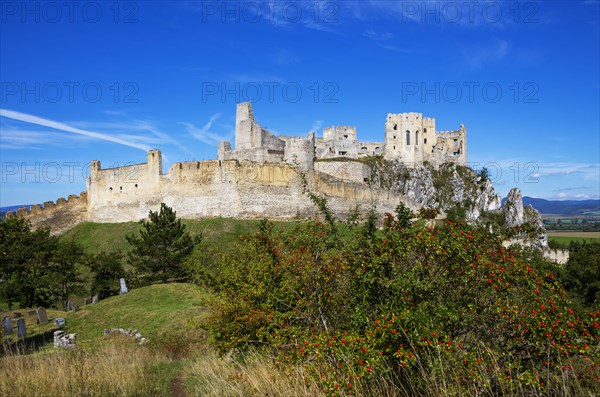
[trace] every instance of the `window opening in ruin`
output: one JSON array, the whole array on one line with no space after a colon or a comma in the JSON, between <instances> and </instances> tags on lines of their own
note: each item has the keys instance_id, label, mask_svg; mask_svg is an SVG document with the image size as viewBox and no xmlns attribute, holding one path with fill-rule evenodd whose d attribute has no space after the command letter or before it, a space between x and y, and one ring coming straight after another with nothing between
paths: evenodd
<instances>
[{"instance_id":1,"label":"window opening in ruin","mask_svg":"<svg viewBox=\"0 0 600 397\"><path fill-rule=\"evenodd\" d=\"M362 147L361 150L363 153L366 153L368 149L366 148L368 147Z\"/></svg>"},{"instance_id":2,"label":"window opening in ruin","mask_svg":"<svg viewBox=\"0 0 600 397\"><path fill-rule=\"evenodd\" d=\"M458 146L458 140L456 139L454 139L454 145L455 147Z\"/></svg>"},{"instance_id":3,"label":"window opening in ruin","mask_svg":"<svg viewBox=\"0 0 600 397\"><path fill-rule=\"evenodd\" d=\"M424 128L424 133L427 133L427 128Z\"/></svg>"},{"instance_id":4,"label":"window opening in ruin","mask_svg":"<svg viewBox=\"0 0 600 397\"><path fill-rule=\"evenodd\" d=\"M424 141L425 145L427 142L427 138L425 138Z\"/></svg>"},{"instance_id":5,"label":"window opening in ruin","mask_svg":"<svg viewBox=\"0 0 600 397\"><path fill-rule=\"evenodd\" d=\"M410 131L407 130L406 133L406 145L410 145Z\"/></svg>"},{"instance_id":6,"label":"window opening in ruin","mask_svg":"<svg viewBox=\"0 0 600 397\"><path fill-rule=\"evenodd\" d=\"M111 187L109 187L109 191L111 191L112 193L113 189L112 187Z\"/></svg>"},{"instance_id":7,"label":"window opening in ruin","mask_svg":"<svg viewBox=\"0 0 600 397\"><path fill-rule=\"evenodd\" d=\"M455 152L453 153L455 158L456 157L458 156L458 152Z\"/></svg>"},{"instance_id":8,"label":"window opening in ruin","mask_svg":"<svg viewBox=\"0 0 600 397\"><path fill-rule=\"evenodd\" d=\"M136 189L138 186L138 184L133 185L135 186Z\"/></svg>"},{"instance_id":9,"label":"window opening in ruin","mask_svg":"<svg viewBox=\"0 0 600 397\"><path fill-rule=\"evenodd\" d=\"M419 131L416 131L415 141L415 145L418 145L419 139Z\"/></svg>"},{"instance_id":10,"label":"window opening in ruin","mask_svg":"<svg viewBox=\"0 0 600 397\"><path fill-rule=\"evenodd\" d=\"M381 150L380 147L376 147L375 150L375 154L379 154Z\"/></svg>"},{"instance_id":11,"label":"window opening in ruin","mask_svg":"<svg viewBox=\"0 0 600 397\"><path fill-rule=\"evenodd\" d=\"M397 130L397 124L395 124L393 128L395 130Z\"/></svg>"},{"instance_id":12,"label":"window opening in ruin","mask_svg":"<svg viewBox=\"0 0 600 397\"><path fill-rule=\"evenodd\" d=\"M339 155L345 155L348 153L345 151L339 151Z\"/></svg>"},{"instance_id":13,"label":"window opening in ruin","mask_svg":"<svg viewBox=\"0 0 600 397\"><path fill-rule=\"evenodd\" d=\"M344 140L347 140L348 139L348 135L344 135Z\"/></svg>"}]
</instances>

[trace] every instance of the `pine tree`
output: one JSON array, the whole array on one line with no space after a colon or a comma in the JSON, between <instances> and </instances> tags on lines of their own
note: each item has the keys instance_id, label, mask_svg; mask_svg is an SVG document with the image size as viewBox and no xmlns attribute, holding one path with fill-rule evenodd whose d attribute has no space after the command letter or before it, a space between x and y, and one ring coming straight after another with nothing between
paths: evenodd
<instances>
[{"instance_id":1,"label":"pine tree","mask_svg":"<svg viewBox=\"0 0 600 397\"><path fill-rule=\"evenodd\" d=\"M185 272L182 266L184 259L191 254L194 248L201 240L200 236L192 238L176 215L174 210L161 202L160 212L149 211L149 221L142 221L143 227L138 236L134 234L126 236L127 241L131 244L133 248L128 257L128 261L134 268L141 283L161 281L162 282L181 280L185 278Z\"/></svg>"}]
</instances>

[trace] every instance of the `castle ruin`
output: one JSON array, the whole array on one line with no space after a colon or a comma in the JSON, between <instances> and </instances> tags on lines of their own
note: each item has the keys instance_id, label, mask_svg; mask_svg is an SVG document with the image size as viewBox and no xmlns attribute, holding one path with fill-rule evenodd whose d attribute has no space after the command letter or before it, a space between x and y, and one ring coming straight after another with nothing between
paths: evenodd
<instances>
[{"instance_id":1,"label":"castle ruin","mask_svg":"<svg viewBox=\"0 0 600 397\"><path fill-rule=\"evenodd\" d=\"M383 212L392 212L401 201L415 210L419 206L412 200L393 191L369 184L370 168L361 159L368 156L380 156L387 160L398 160L410 166L421 164L426 161L435 166L448 162L464 165L466 161L466 129L461 125L457 131L436 132L434 118L423 118L420 113L387 114L384 142L364 142L357 140L356 127L344 126L324 128L322 137L316 137L315 132L309 132L306 137L276 136L255 122L251 103L239 103L236 112L235 149L229 142L219 142L217 160L180 162L175 163L163 174L162 156L159 150L147 151L147 162L118 168L102 168L99 160L93 160L85 191L81 195L33 206L29 210L23 208L6 216L23 216L31 221L33 227L50 226L54 234L63 232L83 221L100 222L117 222L136 221L146 218L150 210L158 210L162 201L175 210L180 218L219 217L291 219L312 216L317 211L305 193L304 179L312 191L325 195L333 212L342 217L357 205Z\"/></svg>"},{"instance_id":2,"label":"castle ruin","mask_svg":"<svg viewBox=\"0 0 600 397\"><path fill-rule=\"evenodd\" d=\"M465 165L467 152L466 130L462 124L457 131L436 131L435 118L424 118L421 113L388 114L385 123L384 142L364 142L358 140L355 126L332 126L324 129L322 138L316 137L315 131L309 132L306 137L276 136L261 126L255 121L251 102L237 104L236 115L235 150L232 150L230 143L226 141L219 143L218 160L247 160L255 162L290 163L295 162L302 170L313 170L315 161L326 159L339 158L357 159L368 156L382 156L387 160L397 160L409 165L421 164L426 160L435 166L449 162Z\"/></svg>"}]
</instances>

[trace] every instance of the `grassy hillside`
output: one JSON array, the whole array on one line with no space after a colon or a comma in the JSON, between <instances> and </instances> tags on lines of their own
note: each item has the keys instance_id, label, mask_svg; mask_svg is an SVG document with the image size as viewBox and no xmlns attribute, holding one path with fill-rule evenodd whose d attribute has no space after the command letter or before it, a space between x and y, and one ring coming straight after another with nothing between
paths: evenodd
<instances>
[{"instance_id":1,"label":"grassy hillside","mask_svg":"<svg viewBox=\"0 0 600 397\"><path fill-rule=\"evenodd\" d=\"M66 315L67 324L66 331L77 333L78 344L83 347L103 345L103 330L110 328L136 329L152 342L166 338L171 334L176 335L185 330L188 339L201 338L196 332L198 328L193 326L206 315L205 306L206 292L191 284L176 283L151 286L132 290L126 294L109 298L94 305L84 306L80 311Z\"/></svg>"},{"instance_id":2,"label":"grassy hillside","mask_svg":"<svg viewBox=\"0 0 600 397\"><path fill-rule=\"evenodd\" d=\"M205 351L206 339L198 324L206 315L205 305L206 291L190 284L164 284L135 289L126 294L109 298L94 305L84 306L79 312L71 313L48 311L50 321L57 317L63 317L67 320L66 332L77 334L77 351L54 351L51 340L41 351L33 354L0 356L0 395L25 396L164 396L173 395L173 384L187 357ZM135 328L150 340L146 345L138 345L134 338L129 338L118 335L104 336L103 329L115 327ZM32 322L28 327L28 334L34 336L53 327L52 323L41 327Z\"/></svg>"},{"instance_id":3,"label":"grassy hillside","mask_svg":"<svg viewBox=\"0 0 600 397\"><path fill-rule=\"evenodd\" d=\"M89 253L119 249L125 251L129 250L129 245L126 240L126 235L137 232L142 228L141 223L137 222L115 223L97 223L85 222L78 225L63 235L63 238L72 238L83 245ZM186 220L181 221L186 225L187 230L193 235L202 234L204 247L218 247L220 251L230 249L239 239L239 235L255 232L258 228L260 220L244 220L225 218L214 218L212 219ZM288 222L274 221L275 227L282 229L292 229L296 222L292 221Z\"/></svg>"}]
</instances>

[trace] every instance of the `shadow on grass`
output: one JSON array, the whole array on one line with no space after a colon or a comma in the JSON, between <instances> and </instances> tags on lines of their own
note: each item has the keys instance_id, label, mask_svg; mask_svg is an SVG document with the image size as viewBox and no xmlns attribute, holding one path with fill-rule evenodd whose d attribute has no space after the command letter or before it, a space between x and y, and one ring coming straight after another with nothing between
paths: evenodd
<instances>
[{"instance_id":1,"label":"shadow on grass","mask_svg":"<svg viewBox=\"0 0 600 397\"><path fill-rule=\"evenodd\" d=\"M11 355L21 355L34 353L40 349L49 342L53 342L53 335L55 331L59 330L59 328L54 328L40 334L36 334L25 338L26 339L12 340L5 340L0 349L0 356Z\"/></svg>"}]
</instances>

